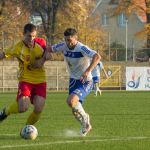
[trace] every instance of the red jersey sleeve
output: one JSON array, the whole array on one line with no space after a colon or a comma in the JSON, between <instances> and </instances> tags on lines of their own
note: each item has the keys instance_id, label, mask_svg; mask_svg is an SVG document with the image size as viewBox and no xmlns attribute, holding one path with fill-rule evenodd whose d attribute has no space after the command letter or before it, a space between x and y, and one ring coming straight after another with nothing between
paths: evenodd
<instances>
[{"instance_id":1,"label":"red jersey sleeve","mask_svg":"<svg viewBox=\"0 0 150 150\"><path fill-rule=\"evenodd\" d=\"M41 46L45 51L46 47L46 41L42 38L37 37L37 38L34 39L34 43L35 42Z\"/></svg>"}]
</instances>

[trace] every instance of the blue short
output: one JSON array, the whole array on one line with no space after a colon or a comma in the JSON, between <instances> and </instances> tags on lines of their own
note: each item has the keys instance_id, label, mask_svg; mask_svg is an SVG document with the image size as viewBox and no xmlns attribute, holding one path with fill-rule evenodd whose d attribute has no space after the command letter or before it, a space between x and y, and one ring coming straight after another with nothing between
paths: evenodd
<instances>
[{"instance_id":1,"label":"blue short","mask_svg":"<svg viewBox=\"0 0 150 150\"><path fill-rule=\"evenodd\" d=\"M100 81L100 77L98 76L96 76L91 79L93 79L93 83L99 83Z\"/></svg>"},{"instance_id":2,"label":"blue short","mask_svg":"<svg viewBox=\"0 0 150 150\"><path fill-rule=\"evenodd\" d=\"M93 81L92 80L88 81L87 81L83 83L79 80L76 80L72 78L70 78L69 85L69 94L74 94L78 95L79 99L81 103L83 102L85 97L90 93L93 87Z\"/></svg>"}]
</instances>

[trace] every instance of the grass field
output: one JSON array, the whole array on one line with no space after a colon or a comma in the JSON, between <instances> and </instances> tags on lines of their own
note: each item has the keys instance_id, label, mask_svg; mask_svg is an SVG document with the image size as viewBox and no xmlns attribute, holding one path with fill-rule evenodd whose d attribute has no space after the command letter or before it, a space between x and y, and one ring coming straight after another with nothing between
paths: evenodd
<instances>
[{"instance_id":1,"label":"grass field","mask_svg":"<svg viewBox=\"0 0 150 150\"><path fill-rule=\"evenodd\" d=\"M78 122L72 116L70 108L66 105L66 101L67 93L49 93L46 101L46 105L41 118L37 124L35 125L38 129L39 135L35 141L21 139L19 135L21 129L24 125L28 116L32 109L32 105L28 112L21 114L13 115L9 116L6 120L0 123L0 149L25 150L23 149L32 150L86 150L150 150L150 92L137 92L103 91L102 96L94 97L92 94L88 96L84 104L85 110L90 114L93 130L85 137L80 137L79 134L80 126ZM4 94L0 94L0 108L7 106L10 102L14 100L16 94L6 93Z\"/></svg>"}]
</instances>

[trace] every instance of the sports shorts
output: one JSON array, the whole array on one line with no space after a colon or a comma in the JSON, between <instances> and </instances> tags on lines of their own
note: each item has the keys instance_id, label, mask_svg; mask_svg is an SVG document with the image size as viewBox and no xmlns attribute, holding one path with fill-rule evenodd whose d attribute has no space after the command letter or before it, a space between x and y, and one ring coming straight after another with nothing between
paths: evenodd
<instances>
[{"instance_id":1,"label":"sports shorts","mask_svg":"<svg viewBox=\"0 0 150 150\"><path fill-rule=\"evenodd\" d=\"M83 102L85 97L90 93L93 87L93 81L92 80L88 81L87 81L83 83L79 80L78 80L71 78L70 77L69 86L69 94L76 94L78 96L81 103Z\"/></svg>"},{"instance_id":2,"label":"sports shorts","mask_svg":"<svg viewBox=\"0 0 150 150\"><path fill-rule=\"evenodd\" d=\"M93 79L93 83L99 83L100 81L100 77L98 76L96 76L91 79Z\"/></svg>"},{"instance_id":3,"label":"sports shorts","mask_svg":"<svg viewBox=\"0 0 150 150\"><path fill-rule=\"evenodd\" d=\"M26 96L30 98L31 102L33 102L34 95L35 96L40 96L44 98L45 100L46 96L46 82L35 84L27 82L21 81L20 83L19 81L18 87L17 100L24 96Z\"/></svg>"}]
</instances>

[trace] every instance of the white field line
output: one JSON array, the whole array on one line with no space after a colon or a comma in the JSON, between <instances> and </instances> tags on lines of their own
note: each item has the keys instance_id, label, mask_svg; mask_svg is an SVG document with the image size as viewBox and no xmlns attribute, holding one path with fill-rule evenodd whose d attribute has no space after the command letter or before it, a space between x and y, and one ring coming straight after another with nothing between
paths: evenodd
<instances>
[{"instance_id":1,"label":"white field line","mask_svg":"<svg viewBox=\"0 0 150 150\"><path fill-rule=\"evenodd\" d=\"M0 134L0 136L16 136L16 134Z\"/></svg>"},{"instance_id":2,"label":"white field line","mask_svg":"<svg viewBox=\"0 0 150 150\"><path fill-rule=\"evenodd\" d=\"M140 140L149 139L150 141L150 137L119 137L115 138L115 137L113 138L97 139L84 139L83 137L83 140L64 140L51 142L41 143L28 144L30 143L26 144L14 145L4 145L0 146L0 149L17 148L26 147L33 147L40 146L49 145L64 144L79 143L85 142L89 143L96 142L101 142L116 141L127 141Z\"/></svg>"}]
</instances>

